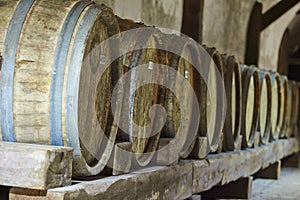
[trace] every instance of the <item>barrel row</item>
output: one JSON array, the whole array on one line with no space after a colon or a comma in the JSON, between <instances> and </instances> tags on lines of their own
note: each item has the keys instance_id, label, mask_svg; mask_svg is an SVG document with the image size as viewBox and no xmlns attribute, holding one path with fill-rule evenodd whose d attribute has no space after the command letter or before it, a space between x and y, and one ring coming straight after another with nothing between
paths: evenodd
<instances>
[{"instance_id":1,"label":"barrel row","mask_svg":"<svg viewBox=\"0 0 300 200\"><path fill-rule=\"evenodd\" d=\"M73 175L78 176L86 176L99 174L108 162L116 142L130 142L132 146L132 160L140 167L149 166L158 155L160 140L165 138L173 140L177 150L173 152L175 158L187 158L199 148L199 139L205 140L206 147L203 158L209 153L224 151L233 151L240 148L251 148L258 132L262 146L281 137L296 136L299 129L299 84L289 80L275 72L264 71L252 66L240 65L233 56L222 55L214 48L202 47L190 38L162 32L158 29L115 16L112 10L103 5L99 5L87 0L78 1L74 0L20 0L4 1L0 0L0 54L2 58L1 64L0 107L1 141L35 143L74 147Z\"/></svg>"}]
</instances>

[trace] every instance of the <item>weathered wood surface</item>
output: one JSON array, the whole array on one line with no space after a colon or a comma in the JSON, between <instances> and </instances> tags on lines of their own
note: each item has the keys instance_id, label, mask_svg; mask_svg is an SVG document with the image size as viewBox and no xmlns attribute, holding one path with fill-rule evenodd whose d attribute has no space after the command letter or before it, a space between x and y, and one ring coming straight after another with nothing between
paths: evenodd
<instances>
[{"instance_id":1,"label":"weathered wood surface","mask_svg":"<svg viewBox=\"0 0 300 200\"><path fill-rule=\"evenodd\" d=\"M197 193L208 190L217 184L223 185L236 180L242 177L246 177L251 175L267 167L271 164L287 156L299 151L299 141L296 139L290 139L286 140L280 140L258 148L254 149L249 149L245 151L239 151L230 153L226 153L215 155L211 155L205 160L193 161L193 193Z\"/></svg>"},{"instance_id":2,"label":"weathered wood surface","mask_svg":"<svg viewBox=\"0 0 300 200\"><path fill-rule=\"evenodd\" d=\"M73 149L66 147L61 147L41 145L36 145L16 143L0 142L0 185L19 187L25 188L46 190L47 189L57 187L71 185L72 167L72 160Z\"/></svg>"},{"instance_id":3,"label":"weathered wood surface","mask_svg":"<svg viewBox=\"0 0 300 200\"><path fill-rule=\"evenodd\" d=\"M119 176L105 178L94 181L82 182L75 185L61 188L51 189L47 191L47 197L54 200L71 199L102 199L152 199L183 199L210 189L214 186L219 185L224 185L237 180L243 177L247 177L263 169L287 156L299 151L299 139L291 138L292 139L280 140L258 148L241 151L213 155L209 155L207 159L203 160L183 160L174 166L166 167L155 167L142 171Z\"/></svg>"},{"instance_id":4,"label":"weathered wood surface","mask_svg":"<svg viewBox=\"0 0 300 200\"><path fill-rule=\"evenodd\" d=\"M84 182L73 186L48 190L47 197L52 200L73 199L186 199L192 195L192 163L183 163L170 167L155 167L142 171L116 177L110 177L90 182Z\"/></svg>"}]
</instances>

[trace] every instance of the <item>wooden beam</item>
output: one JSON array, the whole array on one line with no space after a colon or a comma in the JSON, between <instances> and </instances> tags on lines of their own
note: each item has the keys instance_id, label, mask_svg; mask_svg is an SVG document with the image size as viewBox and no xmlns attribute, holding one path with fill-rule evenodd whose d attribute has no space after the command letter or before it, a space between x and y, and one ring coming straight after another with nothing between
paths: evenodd
<instances>
[{"instance_id":1,"label":"wooden beam","mask_svg":"<svg viewBox=\"0 0 300 200\"><path fill-rule=\"evenodd\" d=\"M247 36L246 47L245 60L245 64L258 66L259 57L260 43L261 22L262 16L262 4L258 2L257 1L254 5L250 18L248 26Z\"/></svg>"},{"instance_id":2,"label":"wooden beam","mask_svg":"<svg viewBox=\"0 0 300 200\"><path fill-rule=\"evenodd\" d=\"M262 169L267 167L285 157L299 151L299 139L291 138L292 139L280 140L255 149L210 155L205 160L182 160L176 165L165 167L154 167L124 175L103 178L98 180L79 183L68 187L58 188L48 190L47 195L48 199L58 200L69 199L74 196L78 197L78 199L105 199L109 198L114 199L143 199L148 198L159 199L163 198L168 199L185 199L190 197L194 194L198 194L208 190L217 185L224 185L237 180L243 177L248 177Z\"/></svg>"},{"instance_id":3,"label":"wooden beam","mask_svg":"<svg viewBox=\"0 0 300 200\"><path fill-rule=\"evenodd\" d=\"M71 184L73 154L73 150L72 148L43 145L26 144L18 143L0 142L0 185L42 190L69 185Z\"/></svg>"},{"instance_id":4,"label":"wooden beam","mask_svg":"<svg viewBox=\"0 0 300 200\"><path fill-rule=\"evenodd\" d=\"M182 23L182 27L181 32L192 38L196 41L198 42L202 42L202 31L203 11L203 5L204 1L202 0L184 0L183 16Z\"/></svg>"},{"instance_id":5,"label":"wooden beam","mask_svg":"<svg viewBox=\"0 0 300 200\"><path fill-rule=\"evenodd\" d=\"M293 7L300 2L300 0L282 0L279 2L262 15L262 19L261 26L261 30L263 30L269 26L269 25L275 21L285 13Z\"/></svg>"}]
</instances>

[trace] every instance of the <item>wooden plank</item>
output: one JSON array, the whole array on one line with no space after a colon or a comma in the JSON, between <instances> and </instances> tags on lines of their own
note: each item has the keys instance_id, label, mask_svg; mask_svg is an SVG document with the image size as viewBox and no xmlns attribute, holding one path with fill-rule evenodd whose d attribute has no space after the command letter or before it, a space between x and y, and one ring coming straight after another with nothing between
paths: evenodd
<instances>
[{"instance_id":1,"label":"wooden plank","mask_svg":"<svg viewBox=\"0 0 300 200\"><path fill-rule=\"evenodd\" d=\"M269 179L278 180L280 176L281 168L281 161L278 161L272 164L268 167L264 169L261 170L255 174L254 175L255 180L256 178Z\"/></svg>"},{"instance_id":2,"label":"wooden plank","mask_svg":"<svg viewBox=\"0 0 300 200\"><path fill-rule=\"evenodd\" d=\"M253 177L247 177L245 178L241 178L236 181L230 183L222 186L218 186L214 187L210 190L203 193L201 193L202 198L205 199L213 199L220 198L229 199L227 198L234 199L250 199L251 195L252 187Z\"/></svg>"},{"instance_id":3,"label":"wooden plank","mask_svg":"<svg viewBox=\"0 0 300 200\"><path fill-rule=\"evenodd\" d=\"M262 19L261 30L263 30L266 28L275 21L289 10L299 3L299 0L284 0L280 1L275 5L263 14Z\"/></svg>"},{"instance_id":4,"label":"wooden plank","mask_svg":"<svg viewBox=\"0 0 300 200\"><path fill-rule=\"evenodd\" d=\"M192 167L191 163L180 163L175 166L167 167L154 167L134 173L106 178L90 182L79 183L79 184L68 187L54 189L48 190L47 197L52 200L72 199L76 197L76 199L185 199L191 196L192 180Z\"/></svg>"},{"instance_id":5,"label":"wooden plank","mask_svg":"<svg viewBox=\"0 0 300 200\"><path fill-rule=\"evenodd\" d=\"M169 167L154 167L141 171L124 175L103 178L98 180L82 182L72 186L61 188L52 189L48 190L47 197L54 200L70 199L72 197L79 199L93 198L94 199L136 199L155 198L159 199L163 198L168 199L185 199L190 197L194 194L198 194L208 190L217 185L224 185L237 180L243 177L247 177L257 172L262 169L267 167L285 157L299 151L299 139L291 138L292 139L280 140L255 149L210 155L205 160L181 160L179 163Z\"/></svg>"},{"instance_id":6,"label":"wooden plank","mask_svg":"<svg viewBox=\"0 0 300 200\"><path fill-rule=\"evenodd\" d=\"M72 148L43 145L39 145L18 143L0 142L0 185L19 187L32 189L45 190L51 188L69 185L71 184L73 153Z\"/></svg>"},{"instance_id":7,"label":"wooden plank","mask_svg":"<svg viewBox=\"0 0 300 200\"><path fill-rule=\"evenodd\" d=\"M279 140L275 142L269 144L255 149L250 149L243 151L239 151L227 153L223 153L215 155L209 155L207 159L203 160L193 160L193 193L199 193L210 189L214 186L218 184L223 185L236 180L242 177L247 177L267 167L271 164L282 159L287 156L299 151L299 143L298 139L292 138L285 140Z\"/></svg>"}]
</instances>

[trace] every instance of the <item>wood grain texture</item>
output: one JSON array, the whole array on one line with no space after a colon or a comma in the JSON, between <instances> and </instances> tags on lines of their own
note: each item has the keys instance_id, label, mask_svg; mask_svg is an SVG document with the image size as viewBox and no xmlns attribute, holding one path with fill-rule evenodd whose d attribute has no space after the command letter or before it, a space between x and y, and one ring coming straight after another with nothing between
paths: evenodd
<instances>
[{"instance_id":1,"label":"wood grain texture","mask_svg":"<svg viewBox=\"0 0 300 200\"><path fill-rule=\"evenodd\" d=\"M21 38L19 42L18 53L16 61L14 87L14 109L15 129L16 137L18 142L30 142L44 144L50 144L49 114L50 110L49 102L51 77L52 73L52 66L57 42L61 29L60 29L69 10L73 6L76 1L72 0L64 1L45 1L41 0L36 2L30 12L23 28Z\"/></svg>"},{"instance_id":2,"label":"wood grain texture","mask_svg":"<svg viewBox=\"0 0 300 200\"><path fill-rule=\"evenodd\" d=\"M37 145L17 143L0 142L0 184L2 185L34 189L46 190L46 189L69 185L71 184L72 168L72 155L73 151L71 148L42 145Z\"/></svg>"}]
</instances>

